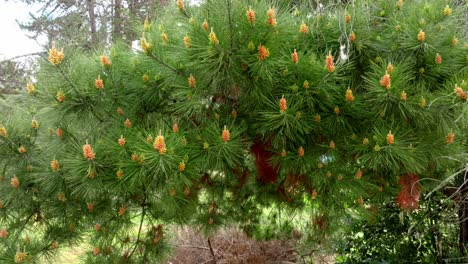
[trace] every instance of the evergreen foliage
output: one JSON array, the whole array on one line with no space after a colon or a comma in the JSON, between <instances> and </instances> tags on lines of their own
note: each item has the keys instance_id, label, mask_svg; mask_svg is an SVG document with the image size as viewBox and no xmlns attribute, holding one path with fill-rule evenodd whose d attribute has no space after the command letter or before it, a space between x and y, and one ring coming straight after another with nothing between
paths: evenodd
<instances>
[{"instance_id":1,"label":"evergreen foliage","mask_svg":"<svg viewBox=\"0 0 468 264\"><path fill-rule=\"evenodd\" d=\"M395 201L407 213L417 208L421 193L434 188L442 181L450 182L467 162L468 111L467 98L467 46L463 28L465 7L439 1L424 3L417 1L362 1L313 11L301 6L293 7L282 1L251 1L211 0L199 6L192 6L178 0L169 15L142 26L141 50L135 51L117 43L108 51L100 51L92 56L61 43L49 51L49 58L42 60L33 90L29 89L12 115L0 116L0 238L2 263L36 262L40 257L52 255L63 245L89 239L93 247L86 255L85 263L153 263L163 260L170 252L170 236L165 229L170 224L190 225L209 235L225 225L238 224L251 234L263 238L271 237L268 233L299 230L305 248L318 241L325 247L336 236L347 215L372 216L384 204ZM273 221L265 220L265 210L272 207L279 211Z\"/></svg>"}]
</instances>

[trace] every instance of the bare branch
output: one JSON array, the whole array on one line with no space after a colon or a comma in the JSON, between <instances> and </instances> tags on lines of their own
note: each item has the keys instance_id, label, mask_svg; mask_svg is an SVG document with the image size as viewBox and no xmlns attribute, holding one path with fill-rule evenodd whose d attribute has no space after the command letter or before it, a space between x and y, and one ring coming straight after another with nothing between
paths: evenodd
<instances>
[{"instance_id":1,"label":"bare branch","mask_svg":"<svg viewBox=\"0 0 468 264\"><path fill-rule=\"evenodd\" d=\"M8 61L12 61L19 58L25 57L36 56L40 56L46 53L44 52L46 51L41 51L43 52L37 52L26 54L20 55L7 59L0 61L0 63L6 62Z\"/></svg>"}]
</instances>

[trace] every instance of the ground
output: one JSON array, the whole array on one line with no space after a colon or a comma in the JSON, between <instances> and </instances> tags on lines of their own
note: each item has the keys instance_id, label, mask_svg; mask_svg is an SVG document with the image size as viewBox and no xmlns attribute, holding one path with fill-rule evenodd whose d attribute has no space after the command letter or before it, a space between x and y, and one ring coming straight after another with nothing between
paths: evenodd
<instances>
[{"instance_id":1,"label":"ground","mask_svg":"<svg viewBox=\"0 0 468 264\"><path fill-rule=\"evenodd\" d=\"M227 228L219 232L210 239L216 260L215 262L210 250L207 239L193 230L189 228L174 227L173 233L175 238L172 242L174 249L173 257L168 260L166 264L210 264L214 263L219 264L279 264L304 263L294 248L294 241L289 239L285 240L259 241L249 238L236 228ZM43 264L72 264L79 263L79 259L87 250L91 250L90 246L80 245L75 247L62 249L60 256ZM314 263L333 263L333 258L328 256L324 258L315 258Z\"/></svg>"}]
</instances>

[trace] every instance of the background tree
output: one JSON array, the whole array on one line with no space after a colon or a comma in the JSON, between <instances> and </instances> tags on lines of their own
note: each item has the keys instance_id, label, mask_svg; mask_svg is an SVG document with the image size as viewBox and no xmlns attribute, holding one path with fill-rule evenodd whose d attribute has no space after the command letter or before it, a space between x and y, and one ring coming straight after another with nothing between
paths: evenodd
<instances>
[{"instance_id":1,"label":"background tree","mask_svg":"<svg viewBox=\"0 0 468 264\"><path fill-rule=\"evenodd\" d=\"M29 81L34 72L34 66L36 65L36 61L34 57L39 55L42 53L37 53L33 54L28 54L25 56L20 56L10 59L0 61L0 95L5 94L19 93L26 85Z\"/></svg>"},{"instance_id":2,"label":"background tree","mask_svg":"<svg viewBox=\"0 0 468 264\"><path fill-rule=\"evenodd\" d=\"M35 39L39 36L44 35L48 38L47 46L51 45L52 41L67 43L68 46L82 47L88 49L94 49L102 47L109 44L113 41L124 40L129 44L132 41L137 39L134 30L145 18L149 14L160 14L162 8L166 5L166 1L144 0L130 0L126 1L116 0L112 1L78 0L59 1L53 0L24 0L28 4L33 4L39 6L38 12L34 13L30 13L30 21L19 21L21 28L31 33L31 37Z\"/></svg>"},{"instance_id":3,"label":"background tree","mask_svg":"<svg viewBox=\"0 0 468 264\"><path fill-rule=\"evenodd\" d=\"M22 69L18 67L18 62L7 61L0 63L0 70L3 74L0 78L0 94L5 93L12 93L18 91L18 87L20 87L25 83L23 82L27 77Z\"/></svg>"},{"instance_id":4,"label":"background tree","mask_svg":"<svg viewBox=\"0 0 468 264\"><path fill-rule=\"evenodd\" d=\"M86 234L94 248L86 254L86 263L124 263L161 261L169 251L167 224L191 225L208 236L225 225L236 224L253 236L260 238L296 233L301 239L298 250L310 250L313 244L330 249L350 217L374 217L381 207L393 202L403 210L402 219L419 207L419 199L431 199L434 188L453 182L455 177L466 170L467 157L466 50L462 28L464 8L437 2L429 4L377 1L331 6L316 13L300 7L293 8L283 1L253 1L248 3L229 1L208 1L198 8L178 0L170 15L142 25L141 52L130 51L127 45L116 44L107 52L93 56L72 48L51 47L48 60L42 60L36 82L18 111L2 119L0 143L3 180L0 184L2 262L34 261L41 255L53 254L61 244L78 241ZM441 243L443 236L430 243Z\"/></svg>"}]
</instances>

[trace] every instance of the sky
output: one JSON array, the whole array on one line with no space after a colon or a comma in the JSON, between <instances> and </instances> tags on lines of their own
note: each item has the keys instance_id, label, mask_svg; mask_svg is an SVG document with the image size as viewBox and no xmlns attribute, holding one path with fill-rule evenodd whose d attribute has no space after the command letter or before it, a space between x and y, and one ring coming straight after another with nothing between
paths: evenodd
<instances>
[{"instance_id":1,"label":"sky","mask_svg":"<svg viewBox=\"0 0 468 264\"><path fill-rule=\"evenodd\" d=\"M19 2L0 0L0 60L6 59L25 54L38 52L43 50L37 42L27 37L23 31L19 27L15 20L18 20L24 22L28 20L28 12L34 12L34 8L30 7L23 3Z\"/></svg>"}]
</instances>

